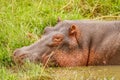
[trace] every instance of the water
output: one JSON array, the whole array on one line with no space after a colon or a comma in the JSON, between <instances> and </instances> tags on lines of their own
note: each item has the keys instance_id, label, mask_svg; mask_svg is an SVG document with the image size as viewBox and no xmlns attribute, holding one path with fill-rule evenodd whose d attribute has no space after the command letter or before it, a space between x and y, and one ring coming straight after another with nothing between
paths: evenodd
<instances>
[{"instance_id":1,"label":"water","mask_svg":"<svg viewBox=\"0 0 120 80\"><path fill-rule=\"evenodd\" d=\"M53 79L54 80L120 80L120 66L90 66L88 67L75 67L69 68L71 67L67 68L49 68L50 73Z\"/></svg>"}]
</instances>

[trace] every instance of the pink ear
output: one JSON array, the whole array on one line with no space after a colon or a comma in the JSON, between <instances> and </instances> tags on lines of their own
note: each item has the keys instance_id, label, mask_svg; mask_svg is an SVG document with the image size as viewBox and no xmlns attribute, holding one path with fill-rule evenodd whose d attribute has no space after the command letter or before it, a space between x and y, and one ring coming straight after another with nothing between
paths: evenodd
<instances>
[{"instance_id":1,"label":"pink ear","mask_svg":"<svg viewBox=\"0 0 120 80\"><path fill-rule=\"evenodd\" d=\"M77 30L76 25L72 25L69 29L69 35L72 35L77 33Z\"/></svg>"}]
</instances>

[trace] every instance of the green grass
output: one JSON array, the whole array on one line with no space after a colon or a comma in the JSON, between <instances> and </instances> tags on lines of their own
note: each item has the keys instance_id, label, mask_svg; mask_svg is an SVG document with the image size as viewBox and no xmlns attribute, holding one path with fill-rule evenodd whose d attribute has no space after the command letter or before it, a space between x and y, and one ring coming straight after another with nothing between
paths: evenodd
<instances>
[{"instance_id":1,"label":"green grass","mask_svg":"<svg viewBox=\"0 0 120 80\"><path fill-rule=\"evenodd\" d=\"M45 79L49 80L47 79L51 80L51 76L49 75L48 75L47 71L45 71L43 67L39 65L28 62L25 63L25 64L21 66L17 65L13 67L14 66L7 68L9 67L5 68L7 67L1 67L0 72L1 73L0 76L0 80L22 80L20 79L25 80L47 80Z\"/></svg>"},{"instance_id":2,"label":"green grass","mask_svg":"<svg viewBox=\"0 0 120 80\"><path fill-rule=\"evenodd\" d=\"M39 39L42 33L44 28L49 25L53 26L54 24L55 26L58 17L60 17L63 19L61 20L70 19L74 20L77 19L101 19L116 20L120 20L120 0L0 0L0 79L3 80L18 80L22 78L24 79L27 80L24 78L26 76L25 75L30 78L33 76L33 78L37 78L38 74L40 75L38 76L46 76L47 72L43 71L44 73L45 74L40 74L41 70L45 70L44 69L43 67L38 67L38 65L34 65L31 67L35 67L37 68L32 68L28 70L27 69L28 68L32 66L30 65L29 65L26 67L27 72L17 66L18 67L14 70L11 69L16 66L12 61L12 57L11 59L12 54L15 49L23 46L28 45ZM18 70L16 72L16 69L20 69ZM34 72L35 69L35 74ZM25 76L23 77L20 76ZM30 72L30 76L29 74Z\"/></svg>"}]
</instances>

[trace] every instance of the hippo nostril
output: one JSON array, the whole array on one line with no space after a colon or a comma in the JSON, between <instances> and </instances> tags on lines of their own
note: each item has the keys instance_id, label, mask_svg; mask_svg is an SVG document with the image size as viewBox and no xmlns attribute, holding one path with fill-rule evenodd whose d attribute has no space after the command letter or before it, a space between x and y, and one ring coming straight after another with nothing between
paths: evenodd
<instances>
[{"instance_id":1,"label":"hippo nostril","mask_svg":"<svg viewBox=\"0 0 120 80\"><path fill-rule=\"evenodd\" d=\"M14 52L13 55L16 56L17 52Z\"/></svg>"},{"instance_id":2,"label":"hippo nostril","mask_svg":"<svg viewBox=\"0 0 120 80\"><path fill-rule=\"evenodd\" d=\"M20 50L16 49L13 54L14 56L18 56L16 55L20 52L18 51Z\"/></svg>"},{"instance_id":3,"label":"hippo nostril","mask_svg":"<svg viewBox=\"0 0 120 80\"><path fill-rule=\"evenodd\" d=\"M14 52L13 55L16 56L17 56L17 52Z\"/></svg>"}]
</instances>

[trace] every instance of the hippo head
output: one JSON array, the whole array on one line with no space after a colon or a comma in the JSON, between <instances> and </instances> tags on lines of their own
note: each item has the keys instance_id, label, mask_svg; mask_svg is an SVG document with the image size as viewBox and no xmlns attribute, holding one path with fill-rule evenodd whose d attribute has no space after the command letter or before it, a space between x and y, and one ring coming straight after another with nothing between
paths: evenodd
<instances>
[{"instance_id":1,"label":"hippo head","mask_svg":"<svg viewBox=\"0 0 120 80\"><path fill-rule=\"evenodd\" d=\"M53 27L46 27L44 31L44 33L41 38L41 39L29 46L26 46L15 50L13 56L14 61L18 63L22 63L27 59L33 62L41 63L46 66L77 66L85 65L86 63L85 55L82 52L82 48L79 42L80 42L80 38L81 34L78 25L71 23L70 23L67 21L62 21Z\"/></svg>"}]
</instances>

